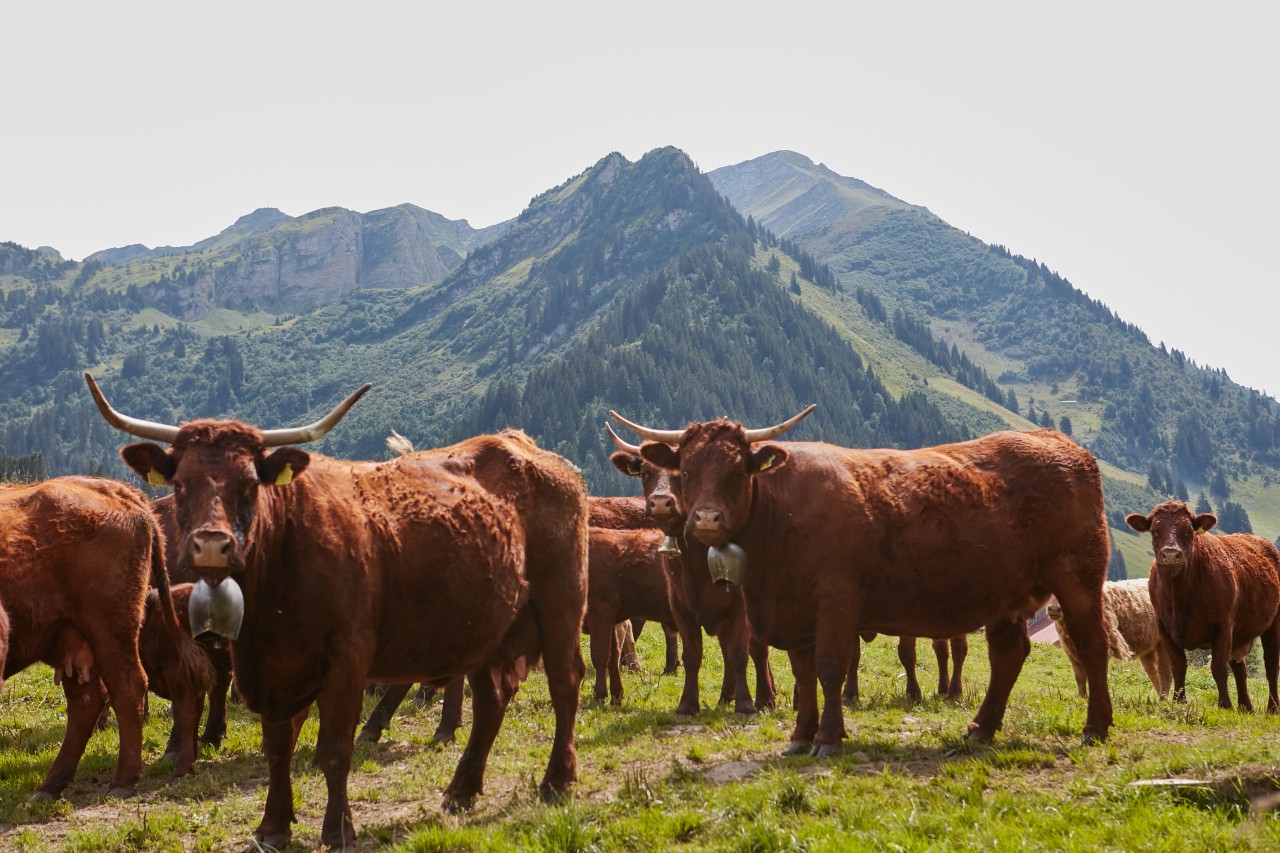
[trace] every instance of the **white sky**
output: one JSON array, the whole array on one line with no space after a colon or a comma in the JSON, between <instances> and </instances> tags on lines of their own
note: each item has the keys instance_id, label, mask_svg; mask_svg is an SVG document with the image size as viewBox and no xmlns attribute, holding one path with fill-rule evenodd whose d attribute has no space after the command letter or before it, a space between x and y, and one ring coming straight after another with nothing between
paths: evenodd
<instances>
[{"instance_id":1,"label":"white sky","mask_svg":"<svg viewBox=\"0 0 1280 853\"><path fill-rule=\"evenodd\" d=\"M674 144L707 170L788 148L931 210L959 229L1045 263L1160 341L1257 389L1280 394L1280 276L1272 259L1280 229L1280 50L1276 4L946 2L891 3L757 2L536 3L312 2L122 3L8 3L0 13L0 116L0 240L55 248L68 258L123 244L187 245L214 234L258 206L298 215L329 205L367 211L407 201L480 227L515 216L531 198L616 150L633 160L654 147Z\"/></svg>"}]
</instances>

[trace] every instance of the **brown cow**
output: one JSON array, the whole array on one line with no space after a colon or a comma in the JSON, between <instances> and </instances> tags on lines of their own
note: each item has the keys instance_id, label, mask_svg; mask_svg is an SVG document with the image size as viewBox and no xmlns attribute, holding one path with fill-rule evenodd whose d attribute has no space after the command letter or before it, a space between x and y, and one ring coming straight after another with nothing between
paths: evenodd
<instances>
[{"instance_id":1,"label":"brown cow","mask_svg":"<svg viewBox=\"0 0 1280 853\"><path fill-rule=\"evenodd\" d=\"M132 434L171 444L135 443L122 448L122 457L139 475L174 487L182 561L212 586L232 577L243 589L243 624L232 650L238 695L261 719L270 784L256 841L282 849L289 844L294 816L290 766L299 730L313 702L319 706L320 726L315 754L329 791L321 838L327 846L351 846L355 835L346 787L365 681L425 681L442 687L458 674L467 674L473 691L471 736L443 797L446 809L466 808L482 790L484 766L510 700L534 657L542 656L556 719L555 736L540 790L545 799L566 795L577 777L574 732L580 682L585 673L578 640L586 599L587 514L585 486L578 471L516 430L377 463L340 461L286 446L319 438L331 429L370 386L364 386L315 424L296 429L263 431L241 422L201 420L174 427L127 417L112 410L90 376L85 378L106 421Z\"/></svg>"},{"instance_id":2,"label":"brown cow","mask_svg":"<svg viewBox=\"0 0 1280 853\"><path fill-rule=\"evenodd\" d=\"M1183 501L1167 501L1157 505L1149 515L1131 514L1125 518L1129 526L1140 533L1151 532L1154 558L1149 575L1149 588L1153 606L1159 617L1161 634L1172 662L1174 699L1185 702L1186 649L1212 648L1211 670L1217 686L1219 708L1232 708L1227 685L1228 664L1235 679L1239 706L1252 711L1244 659L1255 638L1261 638L1269 694L1268 711L1278 711L1277 674L1280 660L1280 555L1272 542L1251 534L1203 535L1218 523L1215 515L1208 513L1193 515Z\"/></svg>"},{"instance_id":3,"label":"brown cow","mask_svg":"<svg viewBox=\"0 0 1280 853\"><path fill-rule=\"evenodd\" d=\"M620 704L623 694L620 667L620 647L614 627L625 620L637 618L666 624L673 620L665 576L658 551L664 537L663 532L653 528L638 530L613 530L594 527L589 530L589 568L588 601L583 630L590 635L590 654L595 671L594 700L602 701L607 693L613 704Z\"/></svg>"},{"instance_id":4,"label":"brown cow","mask_svg":"<svg viewBox=\"0 0 1280 853\"><path fill-rule=\"evenodd\" d=\"M1079 645L1090 688L1084 740L1105 739L1112 722L1100 601L1109 553L1100 476L1094 457L1059 431L1002 432L971 441L917 450L858 450L821 443L770 443L811 411L812 407L775 427L752 431L726 419L692 424L684 430L654 430L619 419L644 439L640 455L656 466L678 473L688 532L723 555L749 558L742 584L752 631L762 642L788 650L797 682L797 721L787 754L837 752L845 733L840 693L858 631L945 638L985 627L992 672L987 695L968 731L970 736L988 741L1001 726L1010 691L1029 651L1025 619L1056 593ZM816 682L823 684L824 703L819 720Z\"/></svg>"},{"instance_id":5,"label":"brown cow","mask_svg":"<svg viewBox=\"0 0 1280 853\"><path fill-rule=\"evenodd\" d=\"M119 720L119 754L109 796L132 795L141 772L142 728L147 680L138 654L138 638L149 579L158 586L163 628L193 682L209 675L194 641L181 630L170 596L161 534L144 495L134 488L109 480L84 477L65 477L34 484L0 487L0 599L7 607L12 635L4 672L8 677L39 661L50 665L67 698L67 724L62 746L32 800L56 798L73 777L88 740L108 702Z\"/></svg>"},{"instance_id":6,"label":"brown cow","mask_svg":"<svg viewBox=\"0 0 1280 853\"><path fill-rule=\"evenodd\" d=\"M684 688L675 714L691 717L700 711L699 676L703 653L702 630L718 639L724 662L720 704L734 700L736 713L749 714L773 707L776 689L768 659L768 647L751 637L741 591L714 585L706 563L707 547L686 537L684 519L673 485L671 473L646 462L639 454L640 447L624 442L605 424L617 449L609 459L621 473L640 478L646 514L675 540L678 551L663 554L671 608L683 646ZM756 698L753 702L745 673L749 657L756 669Z\"/></svg>"},{"instance_id":7,"label":"brown cow","mask_svg":"<svg viewBox=\"0 0 1280 853\"><path fill-rule=\"evenodd\" d=\"M174 778L182 777L191 771L195 757L198 729L207 693L211 695L210 727L214 725L214 705L221 699L223 718L221 732L225 735L225 705L231 670L230 651L222 644L215 645L211 639L200 646L208 660L208 666L193 676L165 628L165 616L158 589L150 589L147 594L144 618L138 645L141 662L148 679L148 689L162 698L170 699L174 723L164 759L175 761ZM190 634L189 603L193 583L175 584L171 589L174 608L185 631Z\"/></svg>"}]
</instances>

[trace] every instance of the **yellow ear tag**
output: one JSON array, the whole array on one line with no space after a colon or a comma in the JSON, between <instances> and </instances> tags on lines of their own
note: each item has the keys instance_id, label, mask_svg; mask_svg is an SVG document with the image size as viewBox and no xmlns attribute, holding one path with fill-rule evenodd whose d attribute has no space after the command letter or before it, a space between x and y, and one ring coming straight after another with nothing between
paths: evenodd
<instances>
[{"instance_id":1,"label":"yellow ear tag","mask_svg":"<svg viewBox=\"0 0 1280 853\"><path fill-rule=\"evenodd\" d=\"M280 486L287 485L292 482L293 474L291 463L286 463L284 467L278 475L275 481L275 485Z\"/></svg>"},{"instance_id":2,"label":"yellow ear tag","mask_svg":"<svg viewBox=\"0 0 1280 853\"><path fill-rule=\"evenodd\" d=\"M758 470L763 471L771 467L775 458L775 455L770 455L760 466Z\"/></svg>"},{"instance_id":3,"label":"yellow ear tag","mask_svg":"<svg viewBox=\"0 0 1280 853\"><path fill-rule=\"evenodd\" d=\"M158 472L154 467L147 472L146 481L153 486L164 486L167 484L163 475Z\"/></svg>"},{"instance_id":4,"label":"yellow ear tag","mask_svg":"<svg viewBox=\"0 0 1280 853\"><path fill-rule=\"evenodd\" d=\"M1203 527L1198 527L1195 531L1196 536L1197 535L1201 535L1205 532Z\"/></svg>"},{"instance_id":5,"label":"yellow ear tag","mask_svg":"<svg viewBox=\"0 0 1280 853\"><path fill-rule=\"evenodd\" d=\"M642 472L641 464L634 462L628 465L628 473L633 476L640 476Z\"/></svg>"}]
</instances>

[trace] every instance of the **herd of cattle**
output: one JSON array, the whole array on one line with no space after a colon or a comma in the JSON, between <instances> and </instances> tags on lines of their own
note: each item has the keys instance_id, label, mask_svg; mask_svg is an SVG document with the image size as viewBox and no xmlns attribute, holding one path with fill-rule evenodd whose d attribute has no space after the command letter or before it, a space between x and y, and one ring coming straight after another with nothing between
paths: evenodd
<instances>
[{"instance_id":1,"label":"herd of cattle","mask_svg":"<svg viewBox=\"0 0 1280 853\"><path fill-rule=\"evenodd\" d=\"M220 743L231 676L244 706L259 715L270 784L256 841L283 849L295 820L290 768L299 730L314 703L320 712L316 756L329 790L321 841L340 847L355 840L346 784L366 683L392 684L361 737L375 740L412 682L447 691L441 737L451 737L460 720L464 678L471 686L472 730L444 797L445 808L466 808L480 794L487 757L516 688L534 665L544 668L556 729L540 792L548 800L565 795L576 780L575 726L584 667L578 637L589 632L597 699L621 700L619 623L672 625L681 640L685 682L676 713L698 714L703 632L717 639L725 662L720 698L745 715L773 705L776 693L767 650L785 649L794 675L795 724L786 754L832 755L846 736L843 705L856 695L859 642L880 633L897 636L914 698L915 638L932 638L939 663L939 694L959 696L967 633L984 629L992 676L968 735L987 741L1000 729L1011 689L1030 650L1026 619L1048 602L1087 705L1084 741L1105 739L1112 724L1106 660L1139 656L1159 694L1184 699L1186 649L1209 648L1221 707L1231 707L1226 670L1234 674L1239 706L1251 709L1243 657L1261 637L1271 711L1276 711L1280 634L1280 556L1272 543L1252 535L1204 536L1217 520L1172 501L1126 519L1134 530L1151 533L1154 557L1149 584L1104 584L1110 551L1099 470L1092 456L1060 431L1002 432L972 441L916 450L850 449L819 442L776 442L814 408L764 430L721 419L674 430L649 428L610 414L644 441L633 445L614 435L613 465L641 481L640 498L590 497L575 466L511 430L376 463L335 460L297 448L329 432L370 386L362 387L314 425L267 431L236 421L196 420L175 427L119 414L86 374L95 403L108 423L143 440L121 449L123 460L145 481L173 489L153 504L134 488L102 478L68 477L0 489L0 648L6 677L36 662L49 663L66 696L67 726L61 749L33 798L56 798L72 778L89 737L109 706L118 719L119 754L110 794L128 796L139 782L146 689L173 700L174 729L167 752L179 776L191 770L206 694L211 708L203 741ZM192 596L230 583L243 593L243 613L233 642L195 641L186 615ZM731 553L746 564L739 584L716 584L710 570ZM747 660L755 661L754 699L747 680Z\"/></svg>"}]
</instances>

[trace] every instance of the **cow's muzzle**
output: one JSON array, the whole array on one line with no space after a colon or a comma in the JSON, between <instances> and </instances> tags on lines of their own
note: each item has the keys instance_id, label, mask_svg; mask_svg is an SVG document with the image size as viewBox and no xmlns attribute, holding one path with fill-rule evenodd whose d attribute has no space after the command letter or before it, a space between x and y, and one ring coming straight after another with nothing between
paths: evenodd
<instances>
[{"instance_id":1,"label":"cow's muzzle","mask_svg":"<svg viewBox=\"0 0 1280 853\"><path fill-rule=\"evenodd\" d=\"M226 568L230 563L236 541L230 532L216 529L204 529L192 533L190 540L190 564L196 568Z\"/></svg>"},{"instance_id":2,"label":"cow's muzzle","mask_svg":"<svg viewBox=\"0 0 1280 853\"><path fill-rule=\"evenodd\" d=\"M729 532L726 525L724 514L718 509L697 509L691 516L688 526L689 532L706 545L713 547L723 547L729 541Z\"/></svg>"}]
</instances>

